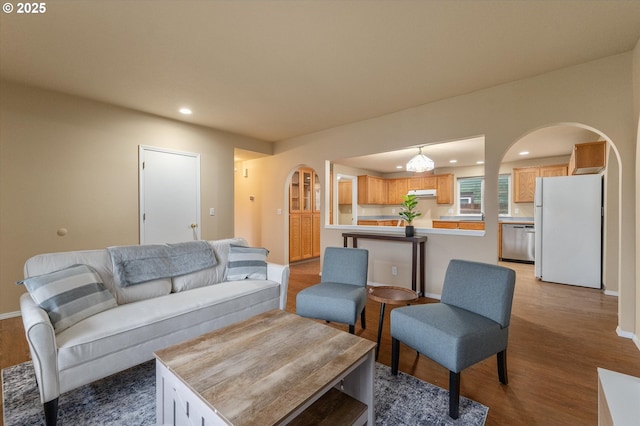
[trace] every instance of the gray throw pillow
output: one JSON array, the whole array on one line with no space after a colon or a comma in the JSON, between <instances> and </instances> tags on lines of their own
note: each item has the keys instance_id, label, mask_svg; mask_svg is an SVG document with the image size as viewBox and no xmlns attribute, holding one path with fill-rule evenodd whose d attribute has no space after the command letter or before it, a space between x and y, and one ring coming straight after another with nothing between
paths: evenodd
<instances>
[{"instance_id":1,"label":"gray throw pillow","mask_svg":"<svg viewBox=\"0 0 640 426\"><path fill-rule=\"evenodd\" d=\"M32 277L19 282L25 285L32 299L48 313L56 333L60 332L88 317L117 306L115 299L106 288L97 272L88 265L74 265L65 269L38 276Z\"/></svg>"},{"instance_id":2,"label":"gray throw pillow","mask_svg":"<svg viewBox=\"0 0 640 426\"><path fill-rule=\"evenodd\" d=\"M231 281L247 279L266 279L267 275L267 256L269 252L266 248L256 248L234 245L230 245L227 269L226 280Z\"/></svg>"}]
</instances>

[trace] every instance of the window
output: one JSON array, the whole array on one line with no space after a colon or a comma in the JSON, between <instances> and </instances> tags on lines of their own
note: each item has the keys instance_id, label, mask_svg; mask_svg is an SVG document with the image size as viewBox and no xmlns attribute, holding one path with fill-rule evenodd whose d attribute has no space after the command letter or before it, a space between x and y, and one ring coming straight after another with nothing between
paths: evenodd
<instances>
[{"instance_id":1,"label":"window","mask_svg":"<svg viewBox=\"0 0 640 426\"><path fill-rule=\"evenodd\" d=\"M484 177L469 177L458 179L458 210L460 215L481 215L484 210ZM509 215L510 174L504 175L499 175L498 186L499 215Z\"/></svg>"}]
</instances>

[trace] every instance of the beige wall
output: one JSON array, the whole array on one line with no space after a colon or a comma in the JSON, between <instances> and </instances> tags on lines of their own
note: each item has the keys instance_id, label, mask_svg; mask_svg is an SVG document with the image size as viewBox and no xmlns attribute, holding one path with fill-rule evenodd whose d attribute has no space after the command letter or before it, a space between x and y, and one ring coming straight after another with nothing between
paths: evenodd
<instances>
[{"instance_id":1,"label":"beige wall","mask_svg":"<svg viewBox=\"0 0 640 426\"><path fill-rule=\"evenodd\" d=\"M233 236L233 155L234 146L271 154L272 144L252 139L52 92L22 86L3 81L0 87L0 227L0 314L18 311L18 297L24 290L14 283L23 277L22 268L27 258L38 253L99 248L114 245L138 243L138 145L147 145L201 154L201 235L205 240ZM68 234L61 238L56 232L60 228L68 228ZM216 215L212 217L207 213L210 207L216 207Z\"/></svg>"},{"instance_id":2,"label":"beige wall","mask_svg":"<svg viewBox=\"0 0 640 426\"><path fill-rule=\"evenodd\" d=\"M589 63L406 110L376 118L347 125L277 143L274 157L256 160L256 166L264 171L265 180L261 182L261 188L269 191L262 213L268 217L279 207L286 211L285 184L291 171L304 162L319 171L321 180L326 178L325 160L384 152L412 145L485 135L486 231L485 236L467 236L430 233L427 245L427 294L439 294L446 266L451 258L462 258L493 262L497 261L497 178L502 158L511 145L524 135L537 129L561 123L579 123L610 138L620 155L621 191L619 215L624 227L620 240L621 249L619 272L622 311L620 317L620 330L633 331L635 327L635 151L637 131L633 117L632 74L633 55L629 52ZM268 228L263 228L261 243L269 246L272 258L287 259L287 224L285 218L276 219ZM371 263L386 262L390 256L406 260L410 249L399 244L389 250L390 246L371 242ZM342 245L341 229L323 227L321 235L321 246Z\"/></svg>"}]
</instances>

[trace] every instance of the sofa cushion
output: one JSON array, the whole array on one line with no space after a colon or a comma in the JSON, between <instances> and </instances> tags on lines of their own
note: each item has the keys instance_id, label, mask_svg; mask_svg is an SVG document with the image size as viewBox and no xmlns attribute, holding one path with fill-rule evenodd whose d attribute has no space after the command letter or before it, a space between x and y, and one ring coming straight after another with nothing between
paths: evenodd
<instances>
[{"instance_id":1,"label":"sofa cushion","mask_svg":"<svg viewBox=\"0 0 640 426\"><path fill-rule=\"evenodd\" d=\"M88 317L117 306L115 299L109 291L105 288L99 275L94 269L86 265L75 265L64 269L25 279L21 283L25 285L34 301L48 313L56 333L60 332Z\"/></svg>"},{"instance_id":2,"label":"sofa cushion","mask_svg":"<svg viewBox=\"0 0 640 426\"><path fill-rule=\"evenodd\" d=\"M244 280L237 282L225 282L215 285L177 293L157 298L119 306L88 318L69 328L57 336L59 369L63 370L130 348L143 345L147 342L159 340L163 337L182 332L186 329L202 330L198 335L212 328L204 325L240 311L254 310L258 313L279 307L280 287L276 282L264 280ZM149 353L149 360L153 356Z\"/></svg>"},{"instance_id":3,"label":"sofa cushion","mask_svg":"<svg viewBox=\"0 0 640 426\"><path fill-rule=\"evenodd\" d=\"M248 279L266 279L267 271L267 260L268 250L264 248L257 248L235 245L231 245L230 247L226 278L229 281Z\"/></svg>"},{"instance_id":4,"label":"sofa cushion","mask_svg":"<svg viewBox=\"0 0 640 426\"><path fill-rule=\"evenodd\" d=\"M224 281L229 254L229 249L231 245L247 246L247 242L242 238L227 239L208 241L213 250L217 264L215 267L179 276L172 278L172 292L178 292L198 288L219 283Z\"/></svg>"}]
</instances>

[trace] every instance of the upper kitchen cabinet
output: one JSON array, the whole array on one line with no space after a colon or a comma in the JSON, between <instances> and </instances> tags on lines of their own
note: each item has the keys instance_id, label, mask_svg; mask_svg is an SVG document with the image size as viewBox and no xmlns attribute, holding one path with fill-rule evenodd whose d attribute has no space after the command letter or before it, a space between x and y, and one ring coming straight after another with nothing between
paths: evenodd
<instances>
[{"instance_id":1,"label":"upper kitchen cabinet","mask_svg":"<svg viewBox=\"0 0 640 426\"><path fill-rule=\"evenodd\" d=\"M578 144L574 145L568 168L568 173L571 175L598 173L604 169L606 165L606 141L596 141L598 142L593 142Z\"/></svg>"},{"instance_id":2,"label":"upper kitchen cabinet","mask_svg":"<svg viewBox=\"0 0 640 426\"><path fill-rule=\"evenodd\" d=\"M338 183L338 205L352 205L352 180L340 180Z\"/></svg>"},{"instance_id":3,"label":"upper kitchen cabinet","mask_svg":"<svg viewBox=\"0 0 640 426\"><path fill-rule=\"evenodd\" d=\"M387 204L387 189L386 187L387 183L385 179L377 177L365 175L358 176L358 204Z\"/></svg>"},{"instance_id":4,"label":"upper kitchen cabinet","mask_svg":"<svg viewBox=\"0 0 640 426\"><path fill-rule=\"evenodd\" d=\"M395 179L387 179L387 199L386 204L395 205L401 204L403 201L403 197L407 194L408 190L408 178L397 178Z\"/></svg>"},{"instance_id":5,"label":"upper kitchen cabinet","mask_svg":"<svg viewBox=\"0 0 640 426\"><path fill-rule=\"evenodd\" d=\"M436 196L436 200L437 204L453 204L453 174L441 174L439 175L434 175L437 179ZM429 189L428 187L423 189Z\"/></svg>"},{"instance_id":6,"label":"upper kitchen cabinet","mask_svg":"<svg viewBox=\"0 0 640 426\"><path fill-rule=\"evenodd\" d=\"M437 188L437 175L426 175L428 176L417 177L407 178L408 185L408 190L433 189Z\"/></svg>"},{"instance_id":7,"label":"upper kitchen cabinet","mask_svg":"<svg viewBox=\"0 0 640 426\"><path fill-rule=\"evenodd\" d=\"M534 202L535 186L535 180L539 175L540 172L539 167L529 167L525 168L513 168L513 186L514 190L513 197L514 202L518 203L527 202Z\"/></svg>"},{"instance_id":8,"label":"upper kitchen cabinet","mask_svg":"<svg viewBox=\"0 0 640 426\"><path fill-rule=\"evenodd\" d=\"M541 177L567 176L568 168L566 164L562 164L558 165L553 165L536 167L516 168L513 169L513 201L516 203L530 203L534 202L535 188L535 178Z\"/></svg>"}]
</instances>

